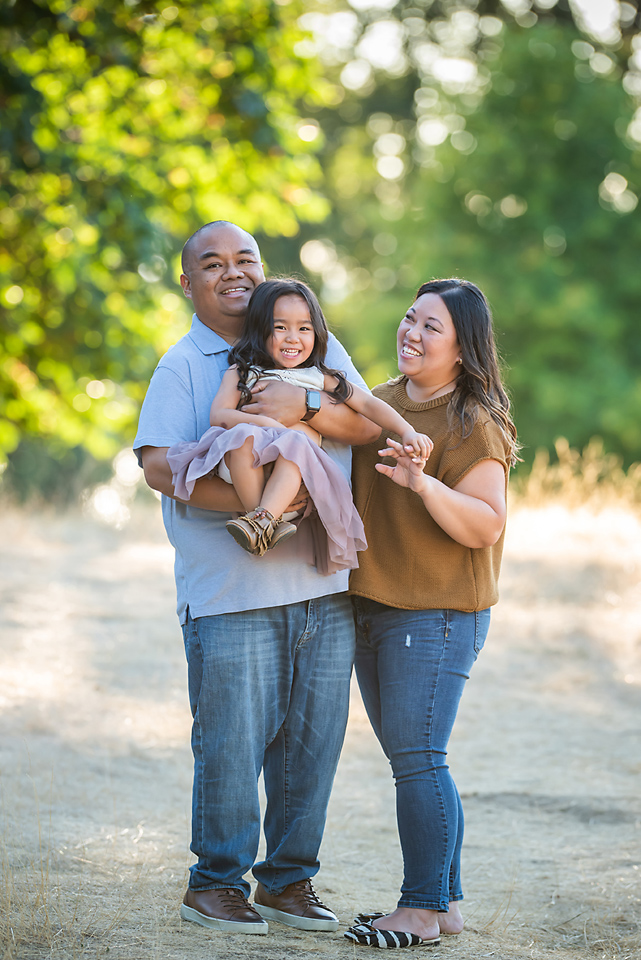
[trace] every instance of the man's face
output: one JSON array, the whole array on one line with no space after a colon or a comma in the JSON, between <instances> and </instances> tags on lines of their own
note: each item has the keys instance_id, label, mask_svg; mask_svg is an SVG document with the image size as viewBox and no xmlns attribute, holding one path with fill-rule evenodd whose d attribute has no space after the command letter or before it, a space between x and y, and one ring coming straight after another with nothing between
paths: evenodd
<instances>
[{"instance_id":1,"label":"man's face","mask_svg":"<svg viewBox=\"0 0 641 960\"><path fill-rule=\"evenodd\" d=\"M252 237L236 226L222 223L204 230L193 241L188 252L185 273L181 275L181 285L186 296L192 300L196 314L202 322L222 335L240 335L248 303L254 290L265 278L258 248Z\"/></svg>"}]
</instances>

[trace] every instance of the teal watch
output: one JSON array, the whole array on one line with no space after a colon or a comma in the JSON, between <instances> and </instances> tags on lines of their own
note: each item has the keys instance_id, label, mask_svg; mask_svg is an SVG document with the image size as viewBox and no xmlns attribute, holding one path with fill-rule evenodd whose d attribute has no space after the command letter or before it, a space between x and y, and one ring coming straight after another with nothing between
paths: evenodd
<instances>
[{"instance_id":1,"label":"teal watch","mask_svg":"<svg viewBox=\"0 0 641 960\"><path fill-rule=\"evenodd\" d=\"M304 421L308 421L320 411L321 407L321 395L320 391L310 389L306 389L306 413L301 419Z\"/></svg>"}]
</instances>

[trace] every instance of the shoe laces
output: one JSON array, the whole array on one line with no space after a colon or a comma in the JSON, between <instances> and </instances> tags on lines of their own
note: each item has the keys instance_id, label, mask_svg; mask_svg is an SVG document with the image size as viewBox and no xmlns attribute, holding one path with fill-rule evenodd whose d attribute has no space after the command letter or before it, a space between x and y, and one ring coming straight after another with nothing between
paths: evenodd
<instances>
[{"instance_id":1,"label":"shoe laces","mask_svg":"<svg viewBox=\"0 0 641 960\"><path fill-rule=\"evenodd\" d=\"M268 511L259 508L256 510L244 515L241 519L248 523L254 531L257 537L258 556L262 556L268 550L270 541L274 531L275 523L274 519Z\"/></svg>"},{"instance_id":2,"label":"shoe laces","mask_svg":"<svg viewBox=\"0 0 641 960\"><path fill-rule=\"evenodd\" d=\"M293 886L301 898L313 904L324 906L313 887L311 880L307 879L294 882Z\"/></svg>"},{"instance_id":3,"label":"shoe laces","mask_svg":"<svg viewBox=\"0 0 641 960\"><path fill-rule=\"evenodd\" d=\"M279 518L275 518L269 511L259 505L252 513L252 519L259 520L267 520L273 523L278 522Z\"/></svg>"},{"instance_id":4,"label":"shoe laces","mask_svg":"<svg viewBox=\"0 0 641 960\"><path fill-rule=\"evenodd\" d=\"M245 895L237 888L219 889L220 900L225 906L238 908L239 906L252 908Z\"/></svg>"}]
</instances>

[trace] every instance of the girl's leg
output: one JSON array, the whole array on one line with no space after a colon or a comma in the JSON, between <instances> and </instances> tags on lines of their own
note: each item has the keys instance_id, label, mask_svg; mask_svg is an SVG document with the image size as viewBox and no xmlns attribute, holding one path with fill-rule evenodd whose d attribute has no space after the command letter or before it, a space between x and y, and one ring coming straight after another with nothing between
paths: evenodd
<instances>
[{"instance_id":1,"label":"girl's leg","mask_svg":"<svg viewBox=\"0 0 641 960\"><path fill-rule=\"evenodd\" d=\"M255 467L254 463L253 438L249 436L242 446L227 453L224 457L230 472L234 488L245 509L250 512L259 505L265 485L265 472L263 466Z\"/></svg>"},{"instance_id":2,"label":"girl's leg","mask_svg":"<svg viewBox=\"0 0 641 960\"><path fill-rule=\"evenodd\" d=\"M490 618L487 611L477 614L462 614L455 611L403 611L370 601L358 601L361 612L356 667L366 707L391 763L397 786L397 814L405 867L405 876L398 910L375 924L383 928L411 931L426 939L436 936L441 925L444 932L459 932L463 921L456 907L448 917L449 904L461 899L458 859L462 837L462 824L459 817L459 797L445 761L447 745L466 678L484 640ZM371 654L376 652L378 686L373 681Z\"/></svg>"},{"instance_id":3,"label":"girl's leg","mask_svg":"<svg viewBox=\"0 0 641 960\"><path fill-rule=\"evenodd\" d=\"M303 433L317 445L321 446L322 439L321 435L308 424L306 423L300 422L288 428Z\"/></svg>"},{"instance_id":4,"label":"girl's leg","mask_svg":"<svg viewBox=\"0 0 641 960\"><path fill-rule=\"evenodd\" d=\"M279 456L275 462L273 470L263 490L259 505L271 513L273 517L280 517L294 500L300 488L301 482L301 475L299 467L292 461Z\"/></svg>"},{"instance_id":5,"label":"girl's leg","mask_svg":"<svg viewBox=\"0 0 641 960\"><path fill-rule=\"evenodd\" d=\"M245 509L249 511L261 506L275 517L280 517L294 499L300 488L301 482L301 472L296 464L279 456L275 462L270 477L265 484L265 471L262 466L254 467L253 439L249 437L242 446L226 454L225 459L230 471L234 487Z\"/></svg>"}]
</instances>

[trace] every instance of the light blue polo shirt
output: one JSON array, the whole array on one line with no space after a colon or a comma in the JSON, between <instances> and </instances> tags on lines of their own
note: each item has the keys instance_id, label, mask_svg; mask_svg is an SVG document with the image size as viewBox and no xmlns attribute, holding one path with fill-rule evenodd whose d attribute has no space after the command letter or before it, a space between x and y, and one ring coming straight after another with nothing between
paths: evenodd
<instances>
[{"instance_id":1,"label":"light blue polo shirt","mask_svg":"<svg viewBox=\"0 0 641 960\"><path fill-rule=\"evenodd\" d=\"M162 496L163 520L169 539L176 551L175 574L177 589L177 611L181 624L185 622L188 606L192 618L283 605L345 591L348 584L347 570L323 577L304 557L295 536L261 558L255 557L242 549L225 530L225 523L231 514L196 508ZM209 427L210 407L228 365L229 344L194 315L190 331L163 356L153 375L142 408L134 448L140 463L140 448L145 446L168 447L179 441L197 441ZM330 334L326 360L327 366L342 371L350 381L368 389L342 345ZM349 478L351 463L351 447L325 440L323 447Z\"/></svg>"}]
</instances>

